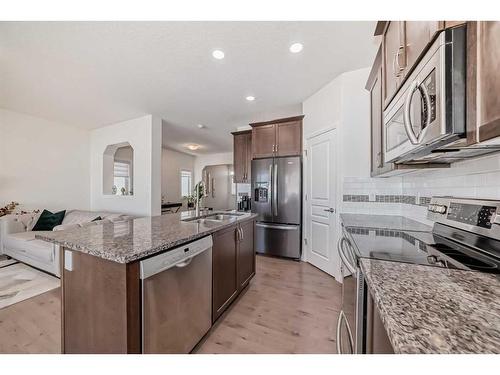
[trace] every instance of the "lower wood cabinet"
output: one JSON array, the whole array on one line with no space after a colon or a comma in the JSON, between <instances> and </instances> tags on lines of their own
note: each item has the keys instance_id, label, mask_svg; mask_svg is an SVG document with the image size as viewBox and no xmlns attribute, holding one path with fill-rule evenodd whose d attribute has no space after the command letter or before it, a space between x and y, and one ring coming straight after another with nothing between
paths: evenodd
<instances>
[{"instance_id":1,"label":"lower wood cabinet","mask_svg":"<svg viewBox=\"0 0 500 375\"><path fill-rule=\"evenodd\" d=\"M395 354L380 316L380 314L374 300L370 290L368 287L366 330L366 354Z\"/></svg>"},{"instance_id":2,"label":"lower wood cabinet","mask_svg":"<svg viewBox=\"0 0 500 375\"><path fill-rule=\"evenodd\" d=\"M236 224L228 228L215 233L213 236L212 263L213 270L212 279L212 321L215 322L244 288L255 274L254 226L254 220Z\"/></svg>"},{"instance_id":3,"label":"lower wood cabinet","mask_svg":"<svg viewBox=\"0 0 500 375\"><path fill-rule=\"evenodd\" d=\"M255 259L254 236L254 221L248 221L241 224L241 238L237 245L238 251L237 271L238 277L238 285L240 290L244 288L255 274Z\"/></svg>"}]
</instances>

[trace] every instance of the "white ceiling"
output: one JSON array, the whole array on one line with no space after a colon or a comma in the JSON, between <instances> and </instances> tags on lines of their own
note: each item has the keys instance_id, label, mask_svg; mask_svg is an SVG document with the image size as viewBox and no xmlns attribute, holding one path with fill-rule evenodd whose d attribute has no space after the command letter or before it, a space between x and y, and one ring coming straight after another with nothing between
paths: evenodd
<instances>
[{"instance_id":1,"label":"white ceiling","mask_svg":"<svg viewBox=\"0 0 500 375\"><path fill-rule=\"evenodd\" d=\"M164 122L163 146L185 151L186 143L198 143L203 146L198 153L231 151L231 130L276 109L296 106L340 73L371 65L376 51L373 35L375 22L333 22L0 22L0 107L90 129L150 113L160 116ZM288 46L297 40L305 45L300 54L289 53ZM225 60L215 60L210 53L215 49L224 50ZM257 99L251 103L245 100L246 95L254 95ZM207 128L200 130L195 126L203 123Z\"/></svg>"}]
</instances>

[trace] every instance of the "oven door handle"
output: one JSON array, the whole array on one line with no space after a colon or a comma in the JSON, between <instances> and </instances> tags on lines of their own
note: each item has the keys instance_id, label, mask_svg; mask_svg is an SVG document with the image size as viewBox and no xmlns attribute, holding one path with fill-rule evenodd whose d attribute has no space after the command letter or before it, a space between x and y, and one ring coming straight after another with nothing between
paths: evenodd
<instances>
[{"instance_id":1,"label":"oven door handle","mask_svg":"<svg viewBox=\"0 0 500 375\"><path fill-rule=\"evenodd\" d=\"M404 110L404 115L403 119L405 130L410 141L413 145L417 145L421 143L430 124L431 114L431 102L429 93L425 84L421 84L416 80L414 80L408 89L408 93L405 101ZM418 90L424 99L427 109L426 114L425 125L421 132L420 132L418 136L415 133L413 129L411 117L411 105L414 92Z\"/></svg>"},{"instance_id":2,"label":"oven door handle","mask_svg":"<svg viewBox=\"0 0 500 375\"><path fill-rule=\"evenodd\" d=\"M345 326L347 329L349 344L351 349L351 353L349 354L354 354L354 343L351 330L347 319L343 310L341 310L338 317L337 323L336 340L337 354L348 354L346 353L342 353L342 337L341 333L342 325L342 321L346 322L345 323Z\"/></svg>"},{"instance_id":3,"label":"oven door handle","mask_svg":"<svg viewBox=\"0 0 500 375\"><path fill-rule=\"evenodd\" d=\"M343 237L339 239L337 246L338 252L342 262L346 267L352 274L356 273L356 270L354 266L349 262L348 257L345 253L345 249L342 243L347 242L347 241L345 237Z\"/></svg>"}]
</instances>

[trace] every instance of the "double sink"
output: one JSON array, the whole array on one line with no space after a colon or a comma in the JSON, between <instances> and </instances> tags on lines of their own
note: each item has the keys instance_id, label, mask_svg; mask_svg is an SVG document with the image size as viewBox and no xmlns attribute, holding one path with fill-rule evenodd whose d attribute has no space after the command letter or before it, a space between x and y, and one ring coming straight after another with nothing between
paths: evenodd
<instances>
[{"instance_id":1,"label":"double sink","mask_svg":"<svg viewBox=\"0 0 500 375\"><path fill-rule=\"evenodd\" d=\"M245 214L239 213L212 213L214 214L204 215L201 217L195 217L183 219L182 221L190 222L203 223L221 223L226 222L233 221L237 220L237 218L244 215Z\"/></svg>"}]
</instances>

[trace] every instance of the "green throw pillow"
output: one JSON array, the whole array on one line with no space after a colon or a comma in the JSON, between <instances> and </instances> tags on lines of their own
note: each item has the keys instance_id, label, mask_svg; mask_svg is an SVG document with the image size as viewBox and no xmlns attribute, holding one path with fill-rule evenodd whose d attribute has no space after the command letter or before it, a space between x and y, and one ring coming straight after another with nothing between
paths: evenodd
<instances>
[{"instance_id":1,"label":"green throw pillow","mask_svg":"<svg viewBox=\"0 0 500 375\"><path fill-rule=\"evenodd\" d=\"M55 213L49 211L44 209L38 220L32 230L35 231L52 231L55 226L61 225L65 215L65 210Z\"/></svg>"}]
</instances>

